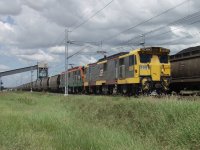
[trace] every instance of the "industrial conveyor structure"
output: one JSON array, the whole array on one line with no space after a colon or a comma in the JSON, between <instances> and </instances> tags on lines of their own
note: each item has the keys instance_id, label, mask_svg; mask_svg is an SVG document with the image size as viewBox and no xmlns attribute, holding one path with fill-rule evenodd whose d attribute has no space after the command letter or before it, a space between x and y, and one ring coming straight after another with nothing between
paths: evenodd
<instances>
[{"instance_id":1,"label":"industrial conveyor structure","mask_svg":"<svg viewBox=\"0 0 200 150\"><path fill-rule=\"evenodd\" d=\"M38 63L37 65L25 67L12 70L4 71L5 72L0 72L0 92L2 88L2 84L3 84L1 79L2 77L16 74L30 71L33 72L31 71L37 70L37 79L39 79L43 78L48 77L48 65L44 63ZM32 79L32 74L31 77Z\"/></svg>"}]
</instances>

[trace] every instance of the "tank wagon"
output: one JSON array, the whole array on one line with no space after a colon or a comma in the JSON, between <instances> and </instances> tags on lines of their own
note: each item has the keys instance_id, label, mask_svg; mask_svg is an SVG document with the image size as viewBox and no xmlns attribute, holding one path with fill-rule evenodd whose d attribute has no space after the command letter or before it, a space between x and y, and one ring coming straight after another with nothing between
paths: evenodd
<instances>
[{"instance_id":1,"label":"tank wagon","mask_svg":"<svg viewBox=\"0 0 200 150\"><path fill-rule=\"evenodd\" d=\"M39 79L37 80L36 81L36 89L37 91L41 91L42 90L41 81L43 80Z\"/></svg>"},{"instance_id":2,"label":"tank wagon","mask_svg":"<svg viewBox=\"0 0 200 150\"><path fill-rule=\"evenodd\" d=\"M41 89L44 91L48 91L49 83L49 78L47 77L48 78L43 78L41 82Z\"/></svg>"},{"instance_id":3,"label":"tank wagon","mask_svg":"<svg viewBox=\"0 0 200 150\"><path fill-rule=\"evenodd\" d=\"M200 61L200 46L196 46L198 47L193 47L186 49L185 49L174 55L170 56L171 67L172 71L172 80L170 86L171 91L174 91L178 93L182 90L200 90L200 71L199 67Z\"/></svg>"},{"instance_id":4,"label":"tank wagon","mask_svg":"<svg viewBox=\"0 0 200 150\"><path fill-rule=\"evenodd\" d=\"M60 74L57 75L49 77L48 83L49 87L49 90L53 92L59 92L60 90L59 86L60 84Z\"/></svg>"},{"instance_id":5,"label":"tank wagon","mask_svg":"<svg viewBox=\"0 0 200 150\"><path fill-rule=\"evenodd\" d=\"M34 81L32 85L33 86L33 90L36 91L37 90L36 81Z\"/></svg>"}]
</instances>

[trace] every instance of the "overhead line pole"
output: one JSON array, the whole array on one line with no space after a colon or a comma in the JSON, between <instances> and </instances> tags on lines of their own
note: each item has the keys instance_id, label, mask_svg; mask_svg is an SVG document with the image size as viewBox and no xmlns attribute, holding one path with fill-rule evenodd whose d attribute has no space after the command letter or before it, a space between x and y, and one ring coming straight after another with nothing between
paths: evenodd
<instances>
[{"instance_id":1,"label":"overhead line pole","mask_svg":"<svg viewBox=\"0 0 200 150\"><path fill-rule=\"evenodd\" d=\"M68 51L69 37L69 31L66 27L65 29L65 92L64 96L68 96Z\"/></svg>"},{"instance_id":2,"label":"overhead line pole","mask_svg":"<svg viewBox=\"0 0 200 150\"><path fill-rule=\"evenodd\" d=\"M29 92L32 92L33 86L33 69L31 69L31 86L30 84L31 88L31 91Z\"/></svg>"},{"instance_id":3,"label":"overhead line pole","mask_svg":"<svg viewBox=\"0 0 200 150\"><path fill-rule=\"evenodd\" d=\"M1 91L2 83L1 76L0 77L0 93Z\"/></svg>"},{"instance_id":4,"label":"overhead line pole","mask_svg":"<svg viewBox=\"0 0 200 150\"><path fill-rule=\"evenodd\" d=\"M65 94L63 95L68 96L68 49L69 39L68 41L69 37L69 30L65 28L65 72L66 70L65 77ZM98 14L112 3L114 0L111 0L110 2L106 4L106 5L91 16L80 24L76 26L76 27L71 30L71 32L75 31L76 30L80 27L86 23L91 19Z\"/></svg>"}]
</instances>

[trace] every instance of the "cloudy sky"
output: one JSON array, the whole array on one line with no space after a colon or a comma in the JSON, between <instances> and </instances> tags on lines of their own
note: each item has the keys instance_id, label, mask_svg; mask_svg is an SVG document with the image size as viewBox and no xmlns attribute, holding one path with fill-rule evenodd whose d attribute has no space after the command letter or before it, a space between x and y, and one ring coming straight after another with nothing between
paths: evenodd
<instances>
[{"instance_id":1,"label":"cloudy sky","mask_svg":"<svg viewBox=\"0 0 200 150\"><path fill-rule=\"evenodd\" d=\"M6 0L0 0L0 71L3 71L37 64L35 63L43 61L48 63L50 75L58 73L64 70L64 31L66 27L73 32L69 32L69 40L73 42L69 46L69 55L73 54L81 49L85 49L80 54L71 58L69 64L82 65L93 62L102 57L97 51L102 50L106 51L108 55L122 51L129 51L132 49L140 47L140 43L145 40L145 46L160 46L170 48L172 55L180 50L191 46L195 46L199 45L200 13L200 2L197 0L147 0L122 0L91 0ZM3 77L4 86L14 86L23 83L30 82L30 72L6 77ZM94 14L106 6L110 1L111 3L107 7L94 16ZM33 77L36 78L36 73Z\"/></svg>"}]
</instances>

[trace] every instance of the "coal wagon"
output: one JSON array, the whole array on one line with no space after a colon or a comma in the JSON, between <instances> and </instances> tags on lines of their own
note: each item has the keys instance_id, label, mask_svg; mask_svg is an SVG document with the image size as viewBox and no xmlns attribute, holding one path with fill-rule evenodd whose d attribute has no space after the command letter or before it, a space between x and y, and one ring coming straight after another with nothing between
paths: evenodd
<instances>
[{"instance_id":1,"label":"coal wagon","mask_svg":"<svg viewBox=\"0 0 200 150\"><path fill-rule=\"evenodd\" d=\"M171 68L172 82L171 80L170 88L171 90L179 93L182 90L200 90L200 50L200 46L196 46L198 47L193 47L185 49L174 55L170 56Z\"/></svg>"}]
</instances>

